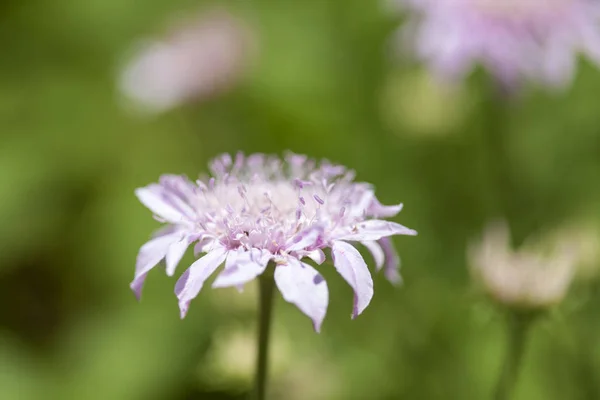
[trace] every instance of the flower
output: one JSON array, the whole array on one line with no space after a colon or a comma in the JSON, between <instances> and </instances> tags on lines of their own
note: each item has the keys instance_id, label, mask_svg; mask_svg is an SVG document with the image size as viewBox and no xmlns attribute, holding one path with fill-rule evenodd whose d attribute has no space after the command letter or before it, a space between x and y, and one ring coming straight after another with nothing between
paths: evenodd
<instances>
[{"instance_id":1,"label":"flower","mask_svg":"<svg viewBox=\"0 0 600 400\"><path fill-rule=\"evenodd\" d=\"M207 253L190 266L177 282L175 287L182 318L186 315L191 300L197 296L206 280L224 262L225 266L212 284L212 288L241 287L264 272L269 264L274 265L274 280L285 300L294 304L313 321L315 330L319 332L328 304L328 287L320 273L302 260L307 257L319 265L326 259L323 249L330 248L335 268L354 290L353 318L362 313L373 297L373 281L363 257L349 242L360 242L372 252L378 270L385 266L386 276L393 281L398 281L398 258L388 237L392 235L416 235L415 230L378 218L395 216L402 209L402 205L384 206L376 198L371 184L353 182L354 173L343 167L324 161L319 164L305 156L290 153L282 160L274 156L237 154L234 161L227 153L213 160L210 167L213 176L193 182L182 176L163 175L159 182L136 190L137 197L167 226L141 248L137 259L135 276L131 287L139 299L146 274L164 258L166 263L166 273L171 276L187 248L194 242L195 253Z\"/></svg>"},{"instance_id":2,"label":"flower","mask_svg":"<svg viewBox=\"0 0 600 400\"><path fill-rule=\"evenodd\" d=\"M560 302L565 296L574 277L579 259L578 251L571 242L566 241L554 242L550 254L544 254L541 250L526 246L518 251L514 251L509 248L509 233L507 225L498 223L488 227L481 242L473 244L469 249L469 259L473 273L493 299L508 306L521 309L544 309Z\"/></svg>"},{"instance_id":3,"label":"flower","mask_svg":"<svg viewBox=\"0 0 600 400\"><path fill-rule=\"evenodd\" d=\"M204 99L227 89L239 78L253 47L252 32L239 20L224 10L218 9L205 12L194 18L178 22L166 38L147 41L137 52L122 72L119 83L121 92L136 103L154 112L166 111L187 101Z\"/></svg>"},{"instance_id":4,"label":"flower","mask_svg":"<svg viewBox=\"0 0 600 400\"><path fill-rule=\"evenodd\" d=\"M563 86L570 81L574 73L578 52L583 53L600 64L600 3L594 0L399 0L415 13L409 19L408 29L401 31L404 38L407 33L418 57L426 62L437 75L452 79L460 78L471 70L475 64L481 64L505 85L512 87L524 78L555 86Z\"/></svg>"}]
</instances>

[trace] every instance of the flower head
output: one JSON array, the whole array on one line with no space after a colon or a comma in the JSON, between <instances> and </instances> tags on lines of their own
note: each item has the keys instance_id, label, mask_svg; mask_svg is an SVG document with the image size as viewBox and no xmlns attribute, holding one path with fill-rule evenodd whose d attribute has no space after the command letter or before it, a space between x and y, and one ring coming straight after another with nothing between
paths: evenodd
<instances>
[{"instance_id":1,"label":"flower head","mask_svg":"<svg viewBox=\"0 0 600 400\"><path fill-rule=\"evenodd\" d=\"M205 12L194 18L178 22L167 37L148 41L137 53L123 71L120 80L120 88L125 96L151 111L163 111L191 100L202 100L228 88L238 79L247 63L248 56L253 48L252 32L239 20L225 10L219 9Z\"/></svg>"},{"instance_id":2,"label":"flower head","mask_svg":"<svg viewBox=\"0 0 600 400\"><path fill-rule=\"evenodd\" d=\"M388 237L394 235L416 235L415 231L381 218L394 216L402 209L402 205L384 206L376 198L371 184L353 182L354 173L341 166L323 162L318 165L313 159L289 153L283 161L277 157L254 154L247 157L239 153L234 159L226 154L213 160L210 167L213 176L193 182L181 176L165 175L159 182L136 190L137 197L167 226L141 248L137 261L135 277L130 286L139 298L146 274L164 258L166 262L166 273L171 276L190 243L195 243L196 254L206 253L189 267L177 282L175 292L178 298L182 319L186 314L191 300L197 296L205 281L225 262L225 267L212 284L213 288L234 286L239 288L264 272L268 265L274 265L274 280L285 300L294 304L313 320L317 332L325 316L328 300L327 284L317 270L301 260L308 258L320 265L326 259L323 249L330 248L335 268L354 290L353 318L361 313L368 305L373 295L373 281L363 257L349 242L361 242L372 252L378 270L385 265L386 277L397 282L399 260Z\"/></svg>"},{"instance_id":3,"label":"flower head","mask_svg":"<svg viewBox=\"0 0 600 400\"><path fill-rule=\"evenodd\" d=\"M410 19L408 30L409 40L414 43L418 57L427 62L434 72L446 78L458 78L469 72L475 64L480 64L490 71L503 84L513 86L523 79L529 79L560 87L569 82L573 76L578 52L584 53L597 63L600 63L600 3L594 0L399 0L415 12Z\"/></svg>"},{"instance_id":4,"label":"flower head","mask_svg":"<svg viewBox=\"0 0 600 400\"><path fill-rule=\"evenodd\" d=\"M504 224L496 224L490 226L484 234L482 242L474 245L469 249L469 258L473 273L481 282L486 291L497 301L511 307L523 309L543 309L560 302L565 296L574 276L579 258L578 252L571 242L563 240L552 244L552 251L546 255L540 250L526 247L518 251L512 251L509 246L509 234L508 227Z\"/></svg>"}]
</instances>

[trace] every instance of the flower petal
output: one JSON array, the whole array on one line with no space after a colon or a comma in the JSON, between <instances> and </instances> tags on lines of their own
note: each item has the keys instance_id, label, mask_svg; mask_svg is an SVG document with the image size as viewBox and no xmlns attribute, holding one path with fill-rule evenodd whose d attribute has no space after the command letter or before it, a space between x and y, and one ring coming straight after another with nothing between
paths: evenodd
<instances>
[{"instance_id":1,"label":"flower petal","mask_svg":"<svg viewBox=\"0 0 600 400\"><path fill-rule=\"evenodd\" d=\"M220 273L212 285L213 288L217 288L234 286L238 287L252 280L263 273L272 255L267 251L263 251L256 249L251 249L250 251L236 252L230 252L227 258L225 269Z\"/></svg>"},{"instance_id":2,"label":"flower petal","mask_svg":"<svg viewBox=\"0 0 600 400\"><path fill-rule=\"evenodd\" d=\"M156 215L171 223L181 223L184 217L183 214L165 200L164 195L163 197L164 188L157 184L153 184L146 187L136 189L135 194L142 203Z\"/></svg>"},{"instance_id":3,"label":"flower petal","mask_svg":"<svg viewBox=\"0 0 600 400\"><path fill-rule=\"evenodd\" d=\"M153 238L142 246L138 254L136 261L136 267L134 279L129 286L133 291L137 299L140 300L142 289L147 273L159 263L166 255L170 245L178 240L180 234L170 234Z\"/></svg>"},{"instance_id":4,"label":"flower petal","mask_svg":"<svg viewBox=\"0 0 600 400\"><path fill-rule=\"evenodd\" d=\"M297 254L301 257L307 257L314 261L315 263L319 265L323 263L325 261L326 257L325 253L320 249L314 249L316 250L301 252L297 252Z\"/></svg>"},{"instance_id":5,"label":"flower petal","mask_svg":"<svg viewBox=\"0 0 600 400\"><path fill-rule=\"evenodd\" d=\"M203 253L207 253L216 246L219 246L219 242L212 236L204 235L199 238L198 242L194 246L194 255L197 256Z\"/></svg>"},{"instance_id":6,"label":"flower petal","mask_svg":"<svg viewBox=\"0 0 600 400\"><path fill-rule=\"evenodd\" d=\"M582 50L591 60L597 64L600 64L600 32L594 24L582 24L580 27L580 32L582 43ZM597 20L598 16L593 17ZM600 14L598 11L597 14Z\"/></svg>"},{"instance_id":7,"label":"flower petal","mask_svg":"<svg viewBox=\"0 0 600 400\"><path fill-rule=\"evenodd\" d=\"M277 265L275 269L274 278L277 285L285 300L295 305L306 315L312 319L315 331L320 332L321 325L326 314L328 302L328 288L324 279L321 274L309 265L292 258L288 258L287 263Z\"/></svg>"},{"instance_id":8,"label":"flower petal","mask_svg":"<svg viewBox=\"0 0 600 400\"><path fill-rule=\"evenodd\" d=\"M384 274L387 279L393 284L397 284L401 283L401 277L399 273L400 259L398 255L393 246L393 244L390 238L383 238L378 241L381 248L385 256Z\"/></svg>"},{"instance_id":9,"label":"flower petal","mask_svg":"<svg viewBox=\"0 0 600 400\"><path fill-rule=\"evenodd\" d=\"M178 241L170 245L166 254L166 272L168 276L173 276L173 275L178 264L185 253L190 244L190 236L185 235Z\"/></svg>"},{"instance_id":10,"label":"flower petal","mask_svg":"<svg viewBox=\"0 0 600 400\"><path fill-rule=\"evenodd\" d=\"M181 313L181 318L184 318L187 313L191 300L196 297L202 288L205 281L225 260L228 251L222 247L217 247L195 262L191 265L176 283L175 292L179 300L179 305Z\"/></svg>"},{"instance_id":11,"label":"flower petal","mask_svg":"<svg viewBox=\"0 0 600 400\"><path fill-rule=\"evenodd\" d=\"M576 59L572 53L570 46L564 43L558 39L552 41L552 43L545 47L545 52L541 55L544 57L542 65L542 73L548 84L558 87L564 87L572 81L576 67Z\"/></svg>"},{"instance_id":12,"label":"flower petal","mask_svg":"<svg viewBox=\"0 0 600 400\"><path fill-rule=\"evenodd\" d=\"M353 289L355 294L352 318L354 318L364 311L370 302L373 296L373 282L370 273L364 260L359 252L351 245L342 241L334 241L332 245L332 254L335 268Z\"/></svg>"},{"instance_id":13,"label":"flower petal","mask_svg":"<svg viewBox=\"0 0 600 400\"><path fill-rule=\"evenodd\" d=\"M164 225L155 231L153 232L151 237L152 239L160 237L177 233L181 233L181 227L176 225L169 224L165 225Z\"/></svg>"},{"instance_id":14,"label":"flower petal","mask_svg":"<svg viewBox=\"0 0 600 400\"><path fill-rule=\"evenodd\" d=\"M375 241L360 241L371 253L375 261L378 272L382 267L384 263L385 257L384 252L380 245Z\"/></svg>"},{"instance_id":15,"label":"flower petal","mask_svg":"<svg viewBox=\"0 0 600 400\"><path fill-rule=\"evenodd\" d=\"M346 207L345 214L347 217L354 218L363 218L370 206L374 197L374 193L370 190L365 190L360 196L353 201Z\"/></svg>"},{"instance_id":16,"label":"flower petal","mask_svg":"<svg viewBox=\"0 0 600 400\"><path fill-rule=\"evenodd\" d=\"M399 213L403 209L403 204L401 203L397 205L393 205L389 206L383 205L377 200L379 199L374 198L370 206L367 211L368 215L378 218L382 217L386 218L387 217L393 217Z\"/></svg>"},{"instance_id":17,"label":"flower petal","mask_svg":"<svg viewBox=\"0 0 600 400\"><path fill-rule=\"evenodd\" d=\"M336 239L348 241L367 241L378 240L384 237L395 235L417 235L416 231L394 222L382 220L367 220L356 225L356 229L349 233L342 235Z\"/></svg>"},{"instance_id":18,"label":"flower petal","mask_svg":"<svg viewBox=\"0 0 600 400\"><path fill-rule=\"evenodd\" d=\"M323 234L323 229L319 226L311 226L311 227L301 232L290 240L285 250L288 252L302 250L315 244Z\"/></svg>"}]
</instances>

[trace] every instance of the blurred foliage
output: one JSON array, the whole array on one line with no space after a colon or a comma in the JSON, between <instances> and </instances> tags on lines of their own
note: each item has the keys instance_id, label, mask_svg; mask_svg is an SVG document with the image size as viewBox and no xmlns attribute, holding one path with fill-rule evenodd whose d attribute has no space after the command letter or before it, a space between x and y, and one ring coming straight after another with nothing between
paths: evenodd
<instances>
[{"instance_id":1,"label":"blurred foliage","mask_svg":"<svg viewBox=\"0 0 600 400\"><path fill-rule=\"evenodd\" d=\"M461 88L444 88L427 80L419 66L389 56L389 38L400 21L376 1L340 0L223 2L257 29L261 54L242 85L203 104L191 104L158 117L142 117L128 112L114 86L118 72L134 41L160 31L171 14L212 4L198 1L65 0L20 2L13 0L0 4L0 131L0 399L241 399L251 384L255 311L253 291L207 290L194 302L188 317L181 322L172 288L174 282L156 269L150 276L140 305L129 291L137 250L157 225L132 192L167 172L196 175L204 170L208 159L220 152L280 152L287 149L343 163L357 170L359 178L374 183L383 203L405 202L399 221L419 231L419 237L394 240L402 258L404 285L395 289L381 276L375 277L376 294L368 310L356 320L350 320L351 290L326 265L323 269L330 286L331 300L322 334L315 335L306 316L278 298L273 353L273 399L487 399L501 364L504 341L501 315L472 288L465 259L466 244L481 233L484 224L504 210L518 239L578 219L600 226L600 112L596 96L600 89L600 73L583 63L573 87L564 93L548 93L540 88L529 88L506 109L491 101L483 73L478 73ZM569 298L534 330L515 399L600 399L599 283L587 280L576 283ZM490 171L499 168L511 187L500 187ZM502 146L487 142L489 130L501 132ZM504 158L496 168L494 152L504 149Z\"/></svg>"}]
</instances>

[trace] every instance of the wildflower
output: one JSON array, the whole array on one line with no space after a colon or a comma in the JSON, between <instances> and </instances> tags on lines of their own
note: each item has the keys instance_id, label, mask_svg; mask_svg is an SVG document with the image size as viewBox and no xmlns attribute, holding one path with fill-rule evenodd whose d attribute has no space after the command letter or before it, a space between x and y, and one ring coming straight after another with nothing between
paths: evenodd
<instances>
[{"instance_id":1,"label":"wildflower","mask_svg":"<svg viewBox=\"0 0 600 400\"><path fill-rule=\"evenodd\" d=\"M402 32L410 35L409 40L415 43L414 47L418 57L426 62L435 73L445 78L455 79L463 76L471 70L475 64L480 64L488 70L504 85L513 86L523 79L529 79L553 86L563 86L569 83L574 73L578 53L584 53L596 63L600 63L600 3L594 0L399 0L415 13L409 19L408 30Z\"/></svg>"},{"instance_id":2,"label":"wildflower","mask_svg":"<svg viewBox=\"0 0 600 400\"><path fill-rule=\"evenodd\" d=\"M506 224L497 224L489 227L485 233L482 242L471 246L469 253L469 260L474 274L481 282L486 291L497 301L512 307L522 309L543 309L558 303L564 298L573 279L579 258L571 243L560 242L554 243L550 252L545 255L541 250L526 246L518 251L512 251L509 247L509 233Z\"/></svg>"},{"instance_id":3,"label":"wildflower","mask_svg":"<svg viewBox=\"0 0 600 400\"><path fill-rule=\"evenodd\" d=\"M168 275L172 276L187 247L194 243L195 253L206 253L189 267L177 282L175 292L178 298L182 318L186 315L191 300L197 296L206 280L225 262L225 267L212 284L212 288L241 287L264 272L269 264L274 266L274 280L285 300L294 304L313 321L314 327L318 332L325 316L328 300L328 287L322 276L302 259L309 258L319 265L326 259L324 249L330 248L335 268L354 290L353 318L367 307L373 295L373 281L360 252L348 242L361 242L373 253L378 270L385 265L387 278L397 282L398 259L388 239L392 235L416 235L415 231L393 222L378 218L395 216L402 209L402 205L384 206L377 199L370 184L353 182L354 173L341 166L323 162L319 164L305 156L288 154L283 161L277 157L255 154L246 157L239 153L234 159L226 154L215 159L210 166L212 177L192 182L181 176L165 175L157 183L136 190L137 196L167 227L141 248L138 257L135 276L131 286L138 298L147 273L164 258Z\"/></svg>"},{"instance_id":4,"label":"wildflower","mask_svg":"<svg viewBox=\"0 0 600 400\"><path fill-rule=\"evenodd\" d=\"M227 12L219 9L206 12L195 18L179 22L165 39L151 40L141 47L123 71L120 80L120 88L124 95L140 105L154 112L164 111L187 101L204 99L225 90L235 83L243 71L252 48L252 34L239 20Z\"/></svg>"}]
</instances>

